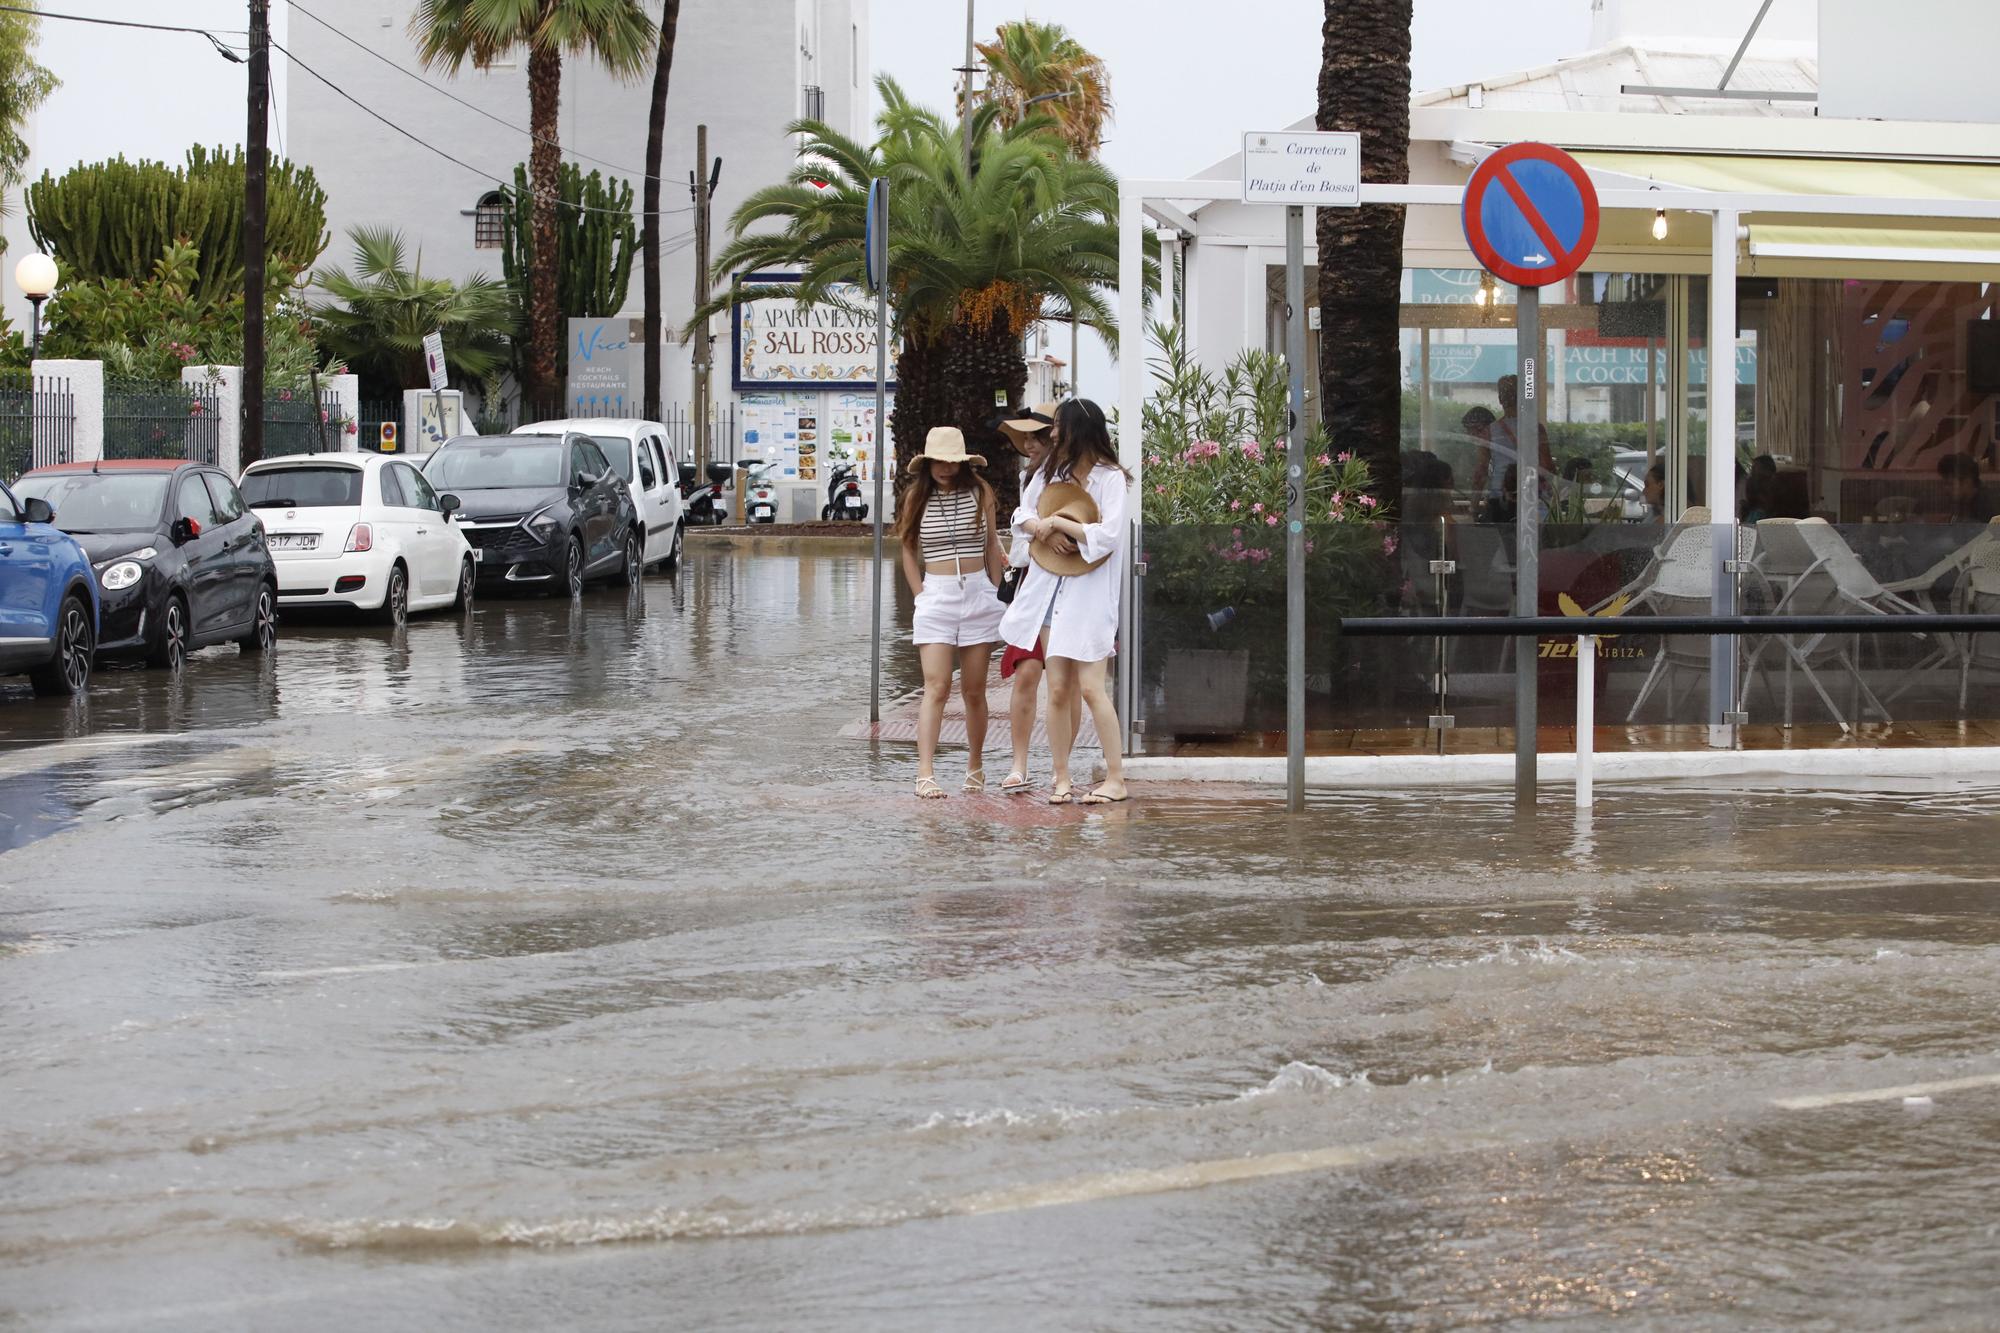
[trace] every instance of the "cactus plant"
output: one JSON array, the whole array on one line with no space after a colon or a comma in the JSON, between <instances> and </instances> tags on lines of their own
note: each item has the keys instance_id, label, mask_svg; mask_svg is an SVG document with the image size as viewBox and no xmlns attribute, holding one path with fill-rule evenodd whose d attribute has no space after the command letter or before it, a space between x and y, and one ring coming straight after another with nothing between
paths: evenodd
<instances>
[{"instance_id":1,"label":"cactus plant","mask_svg":"<svg viewBox=\"0 0 2000 1333\"><path fill-rule=\"evenodd\" d=\"M629 182L593 170L586 177L575 163L563 164L558 209L557 303L563 318L615 316L624 306L637 247L637 229L632 211L633 190ZM502 236L503 270L507 284L519 298L525 296L534 250L527 167L517 166L512 190L507 195L508 214ZM558 363L558 375L567 375L566 339ZM517 347L517 361L526 348Z\"/></svg>"},{"instance_id":2,"label":"cactus plant","mask_svg":"<svg viewBox=\"0 0 2000 1333\"><path fill-rule=\"evenodd\" d=\"M241 148L228 152L195 146L180 169L151 161L129 162L123 158L78 166L58 177L46 172L25 191L30 230L35 242L58 259L66 281L149 281L163 253L176 243L192 246L199 260L189 294L204 305L239 291L243 280L242 227L246 162ZM326 247L325 194L309 169L275 158L269 167L267 237L270 283L275 294L311 265Z\"/></svg>"}]
</instances>

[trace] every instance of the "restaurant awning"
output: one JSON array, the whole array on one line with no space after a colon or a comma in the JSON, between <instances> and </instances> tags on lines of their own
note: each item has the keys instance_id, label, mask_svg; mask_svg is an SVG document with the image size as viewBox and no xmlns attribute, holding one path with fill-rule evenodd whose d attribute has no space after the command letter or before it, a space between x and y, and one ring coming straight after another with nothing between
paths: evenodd
<instances>
[{"instance_id":1,"label":"restaurant awning","mask_svg":"<svg viewBox=\"0 0 2000 1333\"><path fill-rule=\"evenodd\" d=\"M1776 212L1746 213L1745 272L1785 276L1909 276L1940 280L1994 280L2000 277L2000 222L1895 218L1831 218ZM1583 150L1574 155L1591 170L1667 186L1735 194L1844 196L1858 198L2000 201L2000 163L1826 158Z\"/></svg>"}]
</instances>

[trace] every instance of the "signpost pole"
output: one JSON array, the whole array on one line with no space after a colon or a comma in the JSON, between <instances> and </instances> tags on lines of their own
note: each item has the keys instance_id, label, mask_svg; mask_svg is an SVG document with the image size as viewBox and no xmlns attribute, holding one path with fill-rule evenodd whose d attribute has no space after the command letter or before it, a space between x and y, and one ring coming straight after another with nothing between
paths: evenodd
<instances>
[{"instance_id":1,"label":"signpost pole","mask_svg":"<svg viewBox=\"0 0 2000 1333\"><path fill-rule=\"evenodd\" d=\"M1304 280L1304 207L1295 204L1286 207L1286 356L1289 384L1287 459L1287 766L1288 810L1299 814L1304 808L1305 731L1305 460L1304 386L1306 335Z\"/></svg>"},{"instance_id":2,"label":"signpost pole","mask_svg":"<svg viewBox=\"0 0 2000 1333\"><path fill-rule=\"evenodd\" d=\"M874 491L872 511L873 539L870 683L870 724L879 726L883 566L884 505L888 436L886 412L886 392L888 323L886 273L886 213L888 181L878 178L871 185L866 245L870 281L875 288L877 344L873 451Z\"/></svg>"},{"instance_id":3,"label":"signpost pole","mask_svg":"<svg viewBox=\"0 0 2000 1333\"><path fill-rule=\"evenodd\" d=\"M1540 514L1539 437L1540 316L1539 287L1525 286L1518 289L1516 315L1518 384L1515 441L1517 467L1515 615L1523 617L1538 615ZM1538 640L1525 636L1516 638L1516 693L1515 796L1517 808L1532 809L1536 798L1537 707L1538 703Z\"/></svg>"}]
</instances>

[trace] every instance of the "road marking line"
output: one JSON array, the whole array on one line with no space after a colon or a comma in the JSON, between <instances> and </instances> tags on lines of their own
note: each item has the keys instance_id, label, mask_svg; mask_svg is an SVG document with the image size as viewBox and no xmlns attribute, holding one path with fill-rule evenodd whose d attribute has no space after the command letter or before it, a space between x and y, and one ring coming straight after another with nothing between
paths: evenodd
<instances>
[{"instance_id":1,"label":"road marking line","mask_svg":"<svg viewBox=\"0 0 2000 1333\"><path fill-rule=\"evenodd\" d=\"M1774 1099L1772 1104L1784 1110L1808 1110L1841 1105L1933 1095L1937 1093L2000 1086L2000 1073L1848 1092L1811 1095Z\"/></svg>"},{"instance_id":2,"label":"road marking line","mask_svg":"<svg viewBox=\"0 0 2000 1333\"><path fill-rule=\"evenodd\" d=\"M958 1200L946 1210L957 1215L976 1216L1196 1189L1248 1180L1380 1164L1409 1158L1506 1147L1506 1140L1483 1136L1446 1139L1417 1138L1389 1140L1100 1174L978 1193Z\"/></svg>"}]
</instances>

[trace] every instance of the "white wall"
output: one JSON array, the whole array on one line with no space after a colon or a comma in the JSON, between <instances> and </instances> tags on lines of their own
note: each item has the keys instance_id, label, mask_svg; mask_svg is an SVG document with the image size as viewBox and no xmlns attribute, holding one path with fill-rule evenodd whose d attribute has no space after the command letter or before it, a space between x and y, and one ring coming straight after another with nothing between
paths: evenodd
<instances>
[{"instance_id":1,"label":"white wall","mask_svg":"<svg viewBox=\"0 0 2000 1333\"><path fill-rule=\"evenodd\" d=\"M1983 123L2000 122L2000 82L1993 75L1993 54L2000 45L2000 7L1991 0L1901 0L1890 13L1876 0L1820 0L1820 114L1830 117Z\"/></svg>"},{"instance_id":2,"label":"white wall","mask_svg":"<svg viewBox=\"0 0 2000 1333\"><path fill-rule=\"evenodd\" d=\"M1592 48L1651 38L1693 37L1740 42L1758 12L1759 0L1592 0ZM1818 37L1818 0L1777 0L1759 27L1757 41L1812 42ZM1906 12L1908 6L1898 6L1897 13ZM1877 0L1874 6L1879 13L1882 7Z\"/></svg>"}]
</instances>

